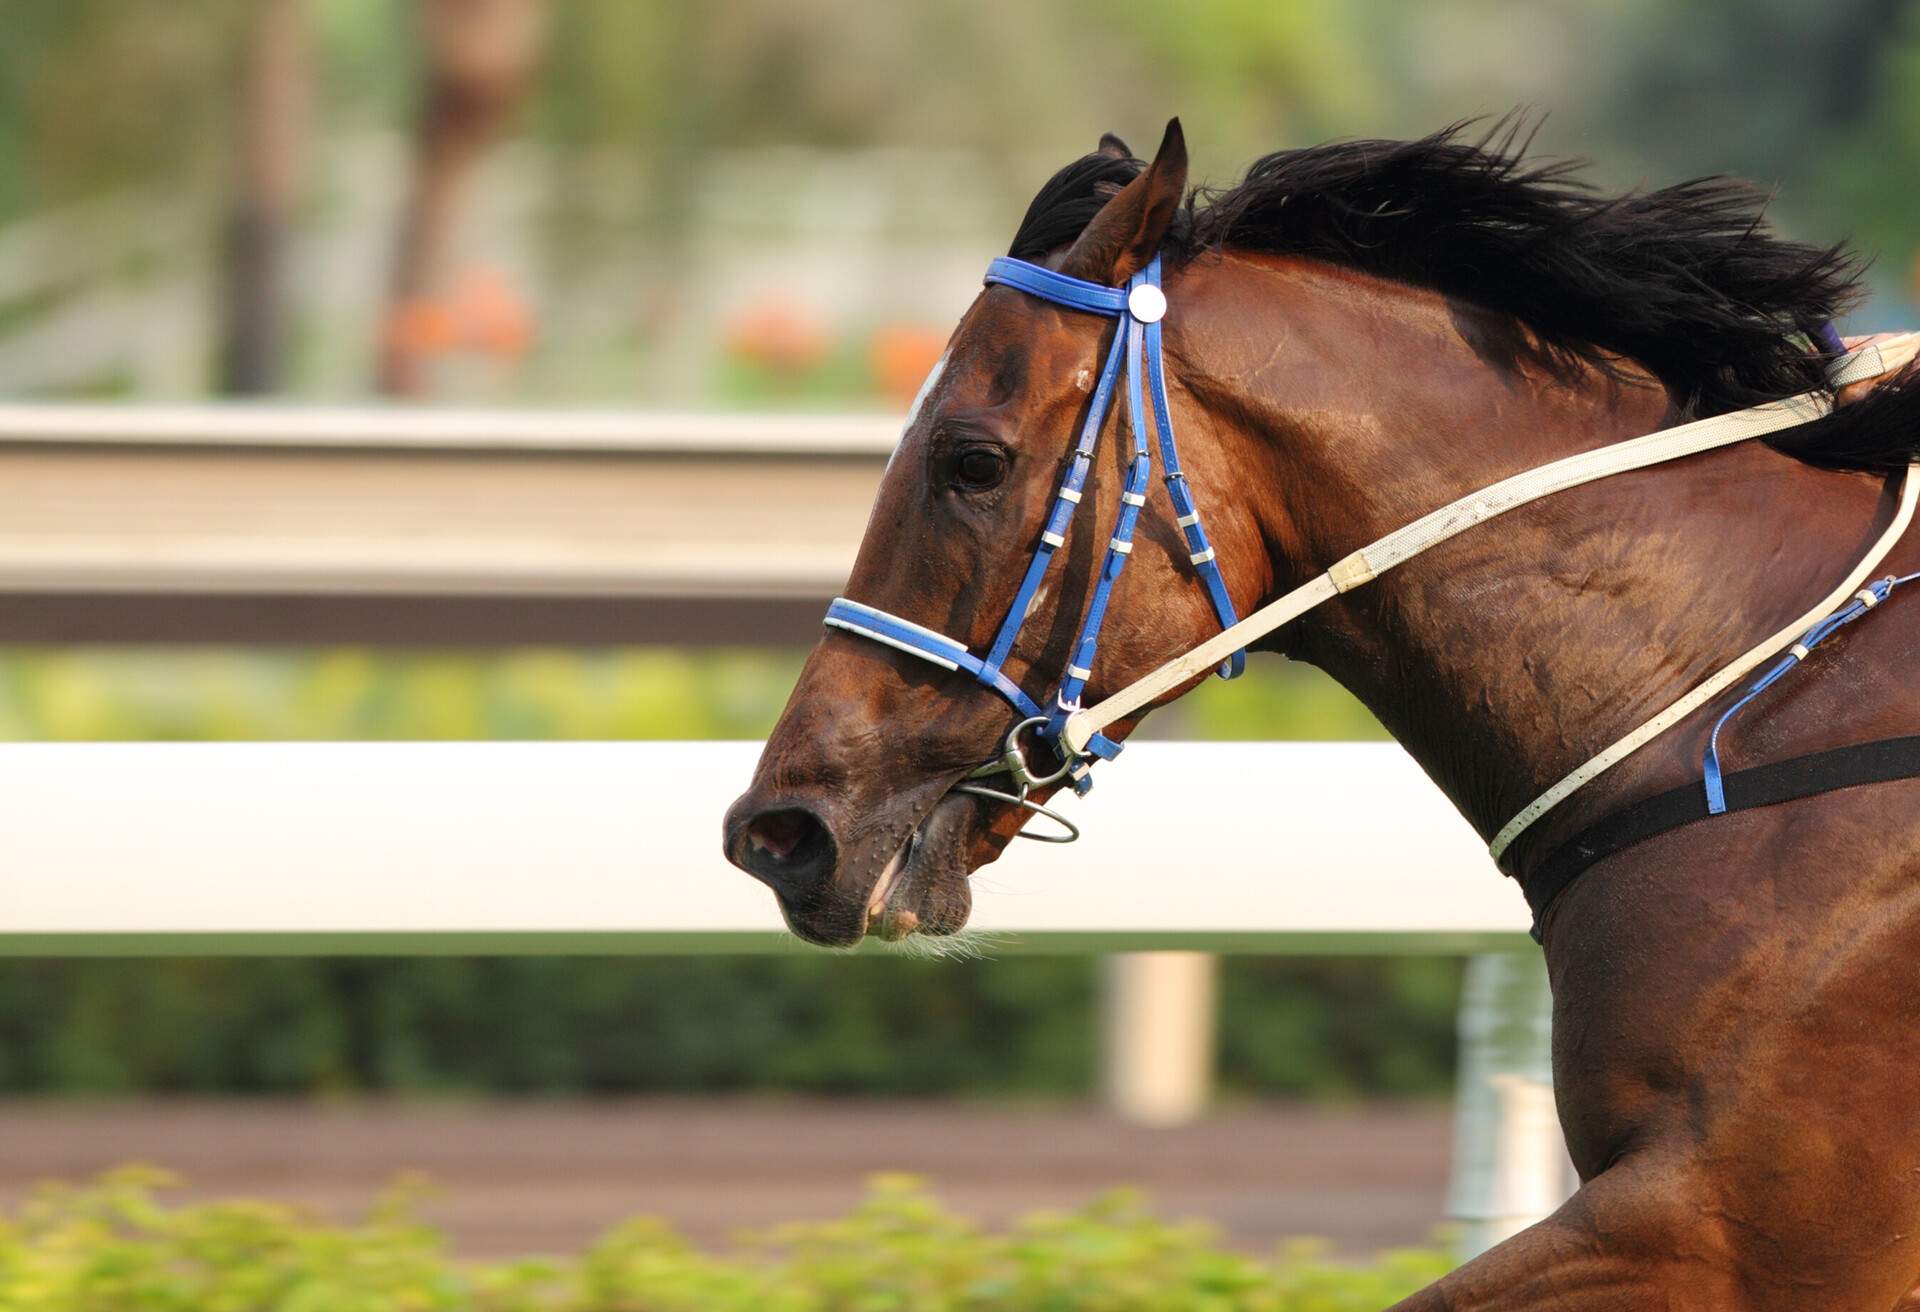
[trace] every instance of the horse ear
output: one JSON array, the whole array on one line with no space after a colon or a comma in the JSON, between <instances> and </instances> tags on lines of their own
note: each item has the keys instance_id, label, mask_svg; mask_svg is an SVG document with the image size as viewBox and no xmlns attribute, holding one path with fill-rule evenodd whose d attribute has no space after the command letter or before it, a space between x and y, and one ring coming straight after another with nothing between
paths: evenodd
<instances>
[{"instance_id":1,"label":"horse ear","mask_svg":"<svg viewBox=\"0 0 1920 1312\"><path fill-rule=\"evenodd\" d=\"M1069 250L1060 267L1060 273L1107 285L1120 285L1147 264L1159 250L1185 192L1188 160L1183 134L1178 118L1170 120L1154 160L1141 174L1119 191L1095 216Z\"/></svg>"},{"instance_id":2,"label":"horse ear","mask_svg":"<svg viewBox=\"0 0 1920 1312\"><path fill-rule=\"evenodd\" d=\"M1102 134L1096 154L1107 157L1122 160L1134 158L1129 146L1113 132Z\"/></svg>"}]
</instances>

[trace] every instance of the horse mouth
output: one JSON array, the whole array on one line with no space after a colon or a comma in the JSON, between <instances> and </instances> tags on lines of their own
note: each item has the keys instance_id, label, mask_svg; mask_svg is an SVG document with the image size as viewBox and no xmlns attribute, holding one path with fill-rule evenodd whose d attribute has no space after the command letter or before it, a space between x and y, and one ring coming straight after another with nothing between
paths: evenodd
<instances>
[{"instance_id":1,"label":"horse mouth","mask_svg":"<svg viewBox=\"0 0 1920 1312\"><path fill-rule=\"evenodd\" d=\"M888 861L867 898L864 935L893 943L914 934L951 935L964 928L972 906L967 849L975 808L970 798L950 793L943 797Z\"/></svg>"}]
</instances>

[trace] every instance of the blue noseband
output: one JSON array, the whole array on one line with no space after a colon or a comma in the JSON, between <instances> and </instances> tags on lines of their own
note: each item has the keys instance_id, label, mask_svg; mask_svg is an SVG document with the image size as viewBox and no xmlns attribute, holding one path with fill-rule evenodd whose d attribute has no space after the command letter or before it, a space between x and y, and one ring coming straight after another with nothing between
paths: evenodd
<instances>
[{"instance_id":1,"label":"blue noseband","mask_svg":"<svg viewBox=\"0 0 1920 1312\"><path fill-rule=\"evenodd\" d=\"M1195 567L1223 628L1238 620L1179 462L1165 386L1160 323L1168 305L1160 286L1161 259L1157 256L1123 287L1111 287L1071 277L1022 260L1004 257L993 260L984 278L1068 308L1122 320L1097 382L1078 440L1025 574L986 656L975 656L963 643L906 619L842 597L831 603L824 623L968 675L1006 699L1023 718L1009 738L1007 753L977 773L1011 772L1024 797L1027 786L1067 778L1077 793L1088 790L1091 761L1072 757L1058 740L1062 724L1075 711L1092 672L1099 637L1113 590L1133 547L1133 535L1148 492L1152 463L1147 438L1143 390L1150 395L1165 484ZM1134 446L1115 527L1070 661L1046 709L1006 676L1002 670L1079 505L1123 365L1127 376L1130 427ZM1019 731L1031 724L1062 758L1062 769L1043 778L1030 774L1018 745ZM1111 760L1122 745L1096 733L1087 746L1088 756ZM1244 652L1235 652L1217 671L1222 678L1236 677L1244 666Z\"/></svg>"}]
</instances>

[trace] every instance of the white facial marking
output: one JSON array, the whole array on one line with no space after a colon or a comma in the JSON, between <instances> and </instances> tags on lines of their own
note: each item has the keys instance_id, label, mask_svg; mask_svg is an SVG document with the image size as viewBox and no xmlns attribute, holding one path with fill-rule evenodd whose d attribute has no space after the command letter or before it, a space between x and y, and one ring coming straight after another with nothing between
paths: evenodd
<instances>
[{"instance_id":1,"label":"white facial marking","mask_svg":"<svg viewBox=\"0 0 1920 1312\"><path fill-rule=\"evenodd\" d=\"M1074 380L1076 389L1084 393L1091 391L1094 380L1092 370L1083 367L1077 373Z\"/></svg>"},{"instance_id":2,"label":"white facial marking","mask_svg":"<svg viewBox=\"0 0 1920 1312\"><path fill-rule=\"evenodd\" d=\"M948 356L943 354L930 371L913 400L904 421L901 438L901 443L897 443L894 451L889 457L886 467L890 469L892 461L917 419L926 401L942 374L947 363Z\"/></svg>"}]
</instances>

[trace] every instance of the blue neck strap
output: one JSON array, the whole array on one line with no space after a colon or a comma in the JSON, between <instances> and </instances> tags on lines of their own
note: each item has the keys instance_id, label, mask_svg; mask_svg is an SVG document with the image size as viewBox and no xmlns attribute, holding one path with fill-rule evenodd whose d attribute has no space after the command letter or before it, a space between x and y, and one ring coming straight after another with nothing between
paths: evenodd
<instances>
[{"instance_id":1,"label":"blue neck strap","mask_svg":"<svg viewBox=\"0 0 1920 1312\"><path fill-rule=\"evenodd\" d=\"M1161 322L1167 306L1160 284L1161 263L1158 255L1123 287L1111 287L1075 278L1006 256L992 261L984 282L1008 286L1059 305L1120 320L1073 451L1021 583L986 656L977 658L963 643L914 622L842 597L832 602L824 623L968 675L1006 699L1024 719L1046 717L1040 732L1062 751L1058 734L1067 717L1077 709L1093 668L1100 633L1114 589L1132 549L1133 536L1149 490L1152 463L1145 414L1149 399L1170 502L1194 566L1223 629L1238 619L1179 461L1165 385ZM1133 446L1117 520L1067 667L1046 710L1002 672L1080 502L1123 366L1127 381L1129 425ZM1090 788L1090 759L1068 761L1068 777L1078 793ZM1087 747L1088 756L1111 760L1121 745L1097 734ZM1219 668L1221 678L1236 677L1244 668L1244 652L1236 652Z\"/></svg>"}]
</instances>

